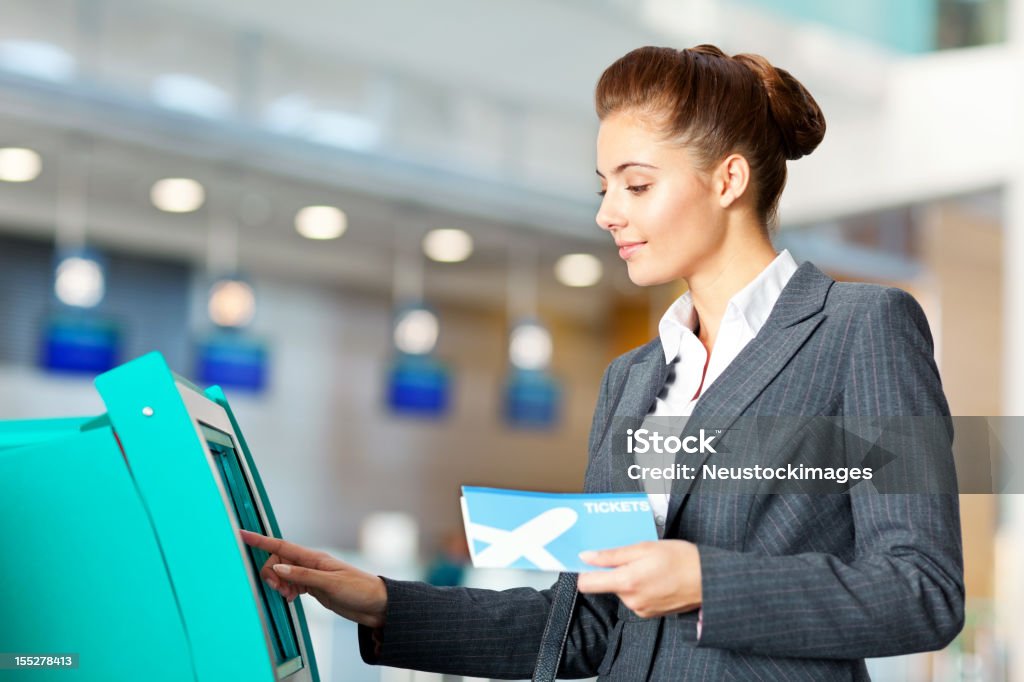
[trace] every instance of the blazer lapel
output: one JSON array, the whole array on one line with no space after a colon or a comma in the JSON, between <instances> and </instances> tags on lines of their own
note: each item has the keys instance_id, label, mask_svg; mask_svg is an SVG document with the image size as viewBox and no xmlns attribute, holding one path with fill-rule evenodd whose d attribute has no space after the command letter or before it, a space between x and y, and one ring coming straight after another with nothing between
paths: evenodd
<instances>
[{"instance_id":1,"label":"blazer lapel","mask_svg":"<svg viewBox=\"0 0 1024 682\"><path fill-rule=\"evenodd\" d=\"M764 325L755 338L748 343L700 398L684 429L684 434L696 434L701 428L726 431L732 423L748 409L751 404L786 365L824 318L821 313L828 290L834 281L809 262L803 262L784 288ZM668 514L668 523L670 528L687 500L692 487L710 453L697 459L697 473L692 479L676 479L673 483Z\"/></svg>"},{"instance_id":2,"label":"blazer lapel","mask_svg":"<svg viewBox=\"0 0 1024 682\"><path fill-rule=\"evenodd\" d=\"M634 463L633 455L627 453L615 434L623 435L627 423L635 421L634 428L638 426L648 412L664 385L671 366L665 360L661 343L651 344L651 349L644 356L639 356L630 367L618 403L613 412L613 422L608 425L601 448L605 449L611 469L610 474L610 490L643 492L642 483L638 480L629 478L627 474L628 467Z\"/></svg>"}]
</instances>

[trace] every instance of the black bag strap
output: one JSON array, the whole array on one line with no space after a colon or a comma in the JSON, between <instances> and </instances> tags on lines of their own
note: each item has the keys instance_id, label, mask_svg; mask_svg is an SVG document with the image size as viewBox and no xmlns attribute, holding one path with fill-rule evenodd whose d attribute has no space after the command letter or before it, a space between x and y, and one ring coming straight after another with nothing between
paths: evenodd
<instances>
[{"instance_id":1,"label":"black bag strap","mask_svg":"<svg viewBox=\"0 0 1024 682\"><path fill-rule=\"evenodd\" d=\"M533 675L532 682L554 682L564 650L578 593L576 587L577 573L561 573L554 587L552 602L543 634Z\"/></svg>"}]
</instances>

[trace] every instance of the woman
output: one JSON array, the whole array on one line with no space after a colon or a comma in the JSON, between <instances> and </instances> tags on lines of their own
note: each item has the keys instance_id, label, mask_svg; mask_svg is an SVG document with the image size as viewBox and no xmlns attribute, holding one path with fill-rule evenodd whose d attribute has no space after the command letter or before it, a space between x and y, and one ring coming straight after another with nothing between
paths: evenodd
<instances>
[{"instance_id":1,"label":"woman","mask_svg":"<svg viewBox=\"0 0 1024 682\"><path fill-rule=\"evenodd\" d=\"M776 254L769 237L789 161L811 153L823 138L825 125L819 106L799 82L758 55L728 56L710 45L685 50L647 47L630 52L607 69L597 85L597 168L603 199L596 221L615 241L633 282L644 287L684 279L690 290L667 311L659 327L659 338L614 360L605 374L590 433L586 491L647 490L655 510L660 540L586 555L585 561L613 570L561 575L551 590L518 589L501 592L431 586L380 578L289 543L246 534L245 541L273 552L261 576L290 599L306 590L334 611L361 624L360 645L365 660L382 664L481 677L546 679L600 675L604 679L764 679L867 680L864 658L941 648L962 628L964 596L956 487L939 494L883 494L869 485L852 486L845 495L697 493L705 484L680 479L664 490L626 475L634 460L620 448L624 421L679 416L724 428L748 416L932 417L939 420L937 443L908 458L948 481L952 475L951 428L924 315L911 297L900 290L862 284L838 284L808 262L798 266L786 251ZM772 445L755 453L758 462L798 462L822 449L805 425L774 424ZM837 448L844 462L852 458L848 432Z\"/></svg>"}]
</instances>

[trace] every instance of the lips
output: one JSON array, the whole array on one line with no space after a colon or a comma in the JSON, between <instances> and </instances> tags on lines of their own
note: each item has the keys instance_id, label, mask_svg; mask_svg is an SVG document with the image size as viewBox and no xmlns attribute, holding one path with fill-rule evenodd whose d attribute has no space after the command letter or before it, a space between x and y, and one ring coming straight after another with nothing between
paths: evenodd
<instances>
[{"instance_id":1,"label":"lips","mask_svg":"<svg viewBox=\"0 0 1024 682\"><path fill-rule=\"evenodd\" d=\"M624 260L628 260L638 251L644 246L646 245L646 242L622 242L617 244L620 257Z\"/></svg>"}]
</instances>

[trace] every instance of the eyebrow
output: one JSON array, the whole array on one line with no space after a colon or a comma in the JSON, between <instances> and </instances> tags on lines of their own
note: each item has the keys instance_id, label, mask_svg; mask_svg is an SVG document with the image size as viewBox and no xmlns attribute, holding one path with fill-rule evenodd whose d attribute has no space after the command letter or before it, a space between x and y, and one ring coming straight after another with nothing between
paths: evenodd
<instances>
[{"instance_id":1,"label":"eyebrow","mask_svg":"<svg viewBox=\"0 0 1024 682\"><path fill-rule=\"evenodd\" d=\"M653 169L657 169L657 167L650 164L639 162L625 162L614 169L611 175L618 175L626 169L633 166ZM606 178L599 170L595 170L596 174L602 178Z\"/></svg>"}]
</instances>

